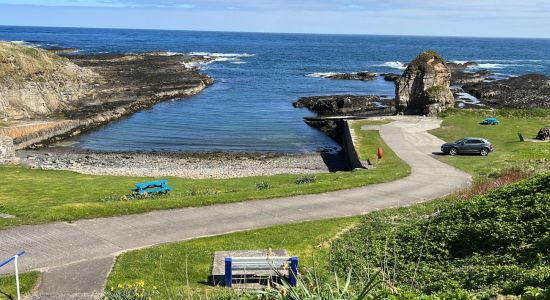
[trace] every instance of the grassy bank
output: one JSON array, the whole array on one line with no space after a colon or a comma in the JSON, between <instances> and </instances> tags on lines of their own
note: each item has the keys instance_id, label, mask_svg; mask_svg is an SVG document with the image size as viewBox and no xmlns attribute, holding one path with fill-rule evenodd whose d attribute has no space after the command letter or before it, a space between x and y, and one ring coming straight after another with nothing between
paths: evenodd
<instances>
[{"instance_id":1,"label":"grassy bank","mask_svg":"<svg viewBox=\"0 0 550 300\"><path fill-rule=\"evenodd\" d=\"M386 158L376 169L315 175L312 181L310 177L303 185L296 182L304 175L282 175L225 179L208 179L198 180L166 177L176 189L171 195L154 199L130 200L124 197L137 182L148 181L154 178L146 178L84 175L67 171L34 170L19 166L0 166L0 174L2 181L0 188L0 212L15 216L14 218L0 219L0 229L25 224L35 224L56 221L71 221L80 219L141 213L154 210L227 203L255 199L260 199L325 192L350 188L390 181L407 176L411 169L395 155L382 141L376 131L361 131L361 149L369 149L374 152L379 147L384 147Z\"/></svg>"},{"instance_id":2,"label":"grassy bank","mask_svg":"<svg viewBox=\"0 0 550 300\"><path fill-rule=\"evenodd\" d=\"M0 299L17 299L16 287L16 283L15 276L0 276ZM20 274L20 285L22 294L26 294L32 290L36 284L38 280L39 276L39 272L31 272L27 273Z\"/></svg>"},{"instance_id":3,"label":"grassy bank","mask_svg":"<svg viewBox=\"0 0 550 300\"><path fill-rule=\"evenodd\" d=\"M521 132L526 139L535 137L540 128L550 126L550 110L541 110L499 110L495 111L483 110L451 110L443 116L443 123L441 127L430 132L448 142L454 141L464 137L479 137L488 139L495 146L495 151L487 157L483 157L475 155L445 156L439 157L442 161L477 176L485 177L499 172L504 169L512 167L521 168L531 168L542 169L550 167L550 143L520 142L517 134ZM501 121L501 125L480 125L481 120L488 117L496 117Z\"/></svg>"},{"instance_id":4,"label":"grassy bank","mask_svg":"<svg viewBox=\"0 0 550 300\"><path fill-rule=\"evenodd\" d=\"M549 295L550 277L550 236L548 230L550 226L550 172L467 199L452 197L410 207L384 210L368 214L356 227L345 233L333 243L331 262L341 274L352 268L357 281L361 281L381 270L385 280L398 288L403 293L438 295L452 293L456 295L463 293L469 298L477 297L486 299L498 295L520 295L538 293ZM505 176L514 176L510 172Z\"/></svg>"},{"instance_id":5,"label":"grassy bank","mask_svg":"<svg viewBox=\"0 0 550 300\"><path fill-rule=\"evenodd\" d=\"M148 249L135 251L121 255L108 279L107 290L142 281L149 290L155 287L160 292L154 299L187 299L188 292L192 292L195 298L201 298L207 294L211 296L226 293L228 289L211 287L207 285L208 276L211 272L213 255L215 251L225 250L276 249L286 249L290 255L299 255L301 270L313 266L313 254L320 270L327 270L328 255L331 240L343 231L347 230L358 222L359 218L344 218L339 219L309 222L290 225L277 226L264 229L224 235L216 237L203 238L186 242L164 245Z\"/></svg>"}]
</instances>

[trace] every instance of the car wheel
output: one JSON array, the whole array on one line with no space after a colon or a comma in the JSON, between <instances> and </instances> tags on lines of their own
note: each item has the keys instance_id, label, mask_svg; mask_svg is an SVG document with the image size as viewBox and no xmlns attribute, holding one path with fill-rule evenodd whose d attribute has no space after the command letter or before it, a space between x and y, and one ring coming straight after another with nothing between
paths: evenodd
<instances>
[{"instance_id":1,"label":"car wheel","mask_svg":"<svg viewBox=\"0 0 550 300\"><path fill-rule=\"evenodd\" d=\"M481 148L480 155L483 156L487 156L489 154L489 150L485 148L483 148L482 150Z\"/></svg>"},{"instance_id":2,"label":"car wheel","mask_svg":"<svg viewBox=\"0 0 550 300\"><path fill-rule=\"evenodd\" d=\"M449 154L452 156L454 156L458 154L458 149L456 148L452 148L449 150Z\"/></svg>"}]
</instances>

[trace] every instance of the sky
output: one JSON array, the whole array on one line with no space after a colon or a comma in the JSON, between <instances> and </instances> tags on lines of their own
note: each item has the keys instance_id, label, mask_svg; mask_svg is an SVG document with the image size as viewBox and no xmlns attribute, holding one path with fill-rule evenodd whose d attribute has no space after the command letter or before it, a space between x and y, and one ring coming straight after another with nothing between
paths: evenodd
<instances>
[{"instance_id":1,"label":"sky","mask_svg":"<svg viewBox=\"0 0 550 300\"><path fill-rule=\"evenodd\" d=\"M0 0L0 25L123 28L191 30L305 33L411 35L505 37L527 37L550 38L550 0Z\"/></svg>"}]
</instances>

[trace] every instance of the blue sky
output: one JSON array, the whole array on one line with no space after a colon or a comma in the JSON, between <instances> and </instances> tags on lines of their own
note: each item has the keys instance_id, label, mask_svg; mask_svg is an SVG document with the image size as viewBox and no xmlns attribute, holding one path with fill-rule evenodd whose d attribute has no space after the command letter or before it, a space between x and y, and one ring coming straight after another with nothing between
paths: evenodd
<instances>
[{"instance_id":1,"label":"blue sky","mask_svg":"<svg viewBox=\"0 0 550 300\"><path fill-rule=\"evenodd\" d=\"M550 38L550 0L324 0L55 0L0 0L1 25L93 27L237 31L366 34L513 37L537 37Z\"/></svg>"}]
</instances>

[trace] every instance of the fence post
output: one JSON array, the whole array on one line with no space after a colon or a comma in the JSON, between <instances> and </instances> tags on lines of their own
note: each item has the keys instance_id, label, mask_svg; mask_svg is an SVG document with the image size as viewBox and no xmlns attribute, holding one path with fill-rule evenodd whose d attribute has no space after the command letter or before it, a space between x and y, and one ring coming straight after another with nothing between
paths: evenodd
<instances>
[{"instance_id":1,"label":"fence post","mask_svg":"<svg viewBox=\"0 0 550 300\"><path fill-rule=\"evenodd\" d=\"M297 283L298 267L298 257L294 256L292 258L291 256L291 261L289 277L289 281L291 286L295 287Z\"/></svg>"},{"instance_id":2,"label":"fence post","mask_svg":"<svg viewBox=\"0 0 550 300\"><path fill-rule=\"evenodd\" d=\"M20 289L19 275L18 268L18 255L15 255L14 259L15 269L16 282L17 298L19 300L21 300Z\"/></svg>"},{"instance_id":3,"label":"fence post","mask_svg":"<svg viewBox=\"0 0 550 300\"><path fill-rule=\"evenodd\" d=\"M226 257L225 260L225 286L229 288L233 287L232 286L232 258L230 257Z\"/></svg>"},{"instance_id":4,"label":"fence post","mask_svg":"<svg viewBox=\"0 0 550 300\"><path fill-rule=\"evenodd\" d=\"M7 260L1 263L0 262L0 267L2 267L6 265L12 261L14 261L15 267L16 284L17 294L17 299L20 300L21 300L20 289L19 275L18 268L18 257L23 256L25 253L25 251L21 251L15 255Z\"/></svg>"}]
</instances>

